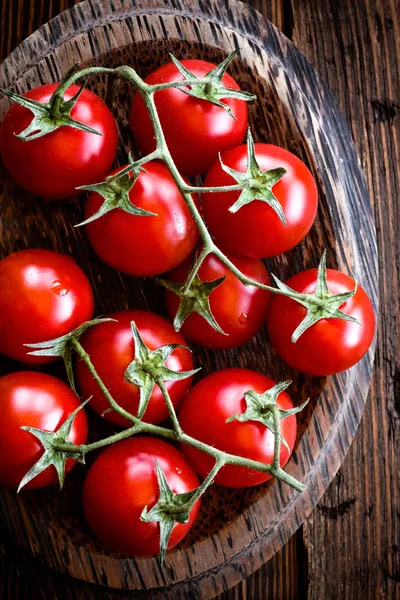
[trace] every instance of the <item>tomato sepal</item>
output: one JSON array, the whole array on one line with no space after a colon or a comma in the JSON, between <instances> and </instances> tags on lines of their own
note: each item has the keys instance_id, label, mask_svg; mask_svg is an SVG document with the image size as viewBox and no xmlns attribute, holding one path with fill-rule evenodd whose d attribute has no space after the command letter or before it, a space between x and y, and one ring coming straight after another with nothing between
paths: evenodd
<instances>
[{"instance_id":1,"label":"tomato sepal","mask_svg":"<svg viewBox=\"0 0 400 600\"><path fill-rule=\"evenodd\" d=\"M113 210L117 208L134 216L157 216L157 214L143 209L133 204L130 199L129 194L134 186L141 172L147 172L144 168L135 164L130 154L129 156L129 168L122 169L123 171L107 177L105 181L89 185L80 186L76 189L96 193L103 197L104 201L98 210L89 218L74 227L79 227L92 222Z\"/></svg>"},{"instance_id":2,"label":"tomato sepal","mask_svg":"<svg viewBox=\"0 0 400 600\"><path fill-rule=\"evenodd\" d=\"M209 298L211 294L225 279L225 275L212 281L202 281L196 274L191 280L189 289L185 281L184 283L157 278L157 282L165 288L179 296L180 300L179 306L174 319L173 324L176 331L180 330L183 324L190 314L194 312L203 317L210 326L223 335L227 335L221 328L215 318L211 310Z\"/></svg>"},{"instance_id":3,"label":"tomato sepal","mask_svg":"<svg viewBox=\"0 0 400 600\"><path fill-rule=\"evenodd\" d=\"M274 211L278 216L283 224L286 225L286 218L282 207L279 201L274 194L272 189L275 184L278 183L287 172L285 168L279 167L264 171L260 167L256 158L253 138L250 129L248 129L247 136L247 150L248 162L245 174L229 167L222 162L221 155L219 158L222 169L235 180L238 184L242 186L242 191L239 197L233 205L228 208L230 213L235 213L244 206L256 200L267 203Z\"/></svg>"},{"instance_id":4,"label":"tomato sepal","mask_svg":"<svg viewBox=\"0 0 400 600\"><path fill-rule=\"evenodd\" d=\"M159 556L162 565L164 562L168 543L172 530L176 523L184 524L189 522L190 512L197 501L200 487L191 491L178 494L173 492L168 483L162 468L156 459L155 461L157 478L159 490L159 496L156 504L150 510L145 506L139 519L144 522L158 522L160 527L160 551Z\"/></svg>"},{"instance_id":5,"label":"tomato sepal","mask_svg":"<svg viewBox=\"0 0 400 600\"><path fill-rule=\"evenodd\" d=\"M73 459L83 464L85 463L85 456L80 447L67 439L70 434L73 423L77 413L91 400L89 398L78 406L69 416L56 431L51 432L28 426L22 426L21 428L36 437L44 448L44 452L40 458L26 474L21 481L17 490L17 494L27 484L51 465L56 469L59 482L60 490L64 487L65 475L66 459ZM63 446L62 450L57 446L61 444Z\"/></svg>"},{"instance_id":6,"label":"tomato sepal","mask_svg":"<svg viewBox=\"0 0 400 600\"><path fill-rule=\"evenodd\" d=\"M223 76L232 60L238 53L237 49L211 71L205 75L206 82L203 78L197 77L170 53L170 58L184 78L188 80L195 80L195 83L191 84L189 89L178 88L183 92L193 97L205 100L226 110L230 116L236 120L236 118L230 106L223 102L222 99L233 98L246 101L251 101L256 99L255 95L250 93L225 87L222 83Z\"/></svg>"},{"instance_id":7,"label":"tomato sepal","mask_svg":"<svg viewBox=\"0 0 400 600\"><path fill-rule=\"evenodd\" d=\"M145 344L134 321L131 324L132 335L134 342L134 359L127 367L124 374L124 378L127 382L139 387L140 391L140 397L137 418L142 418L148 406L155 385L162 382L182 380L192 376L197 373L200 369L195 369L188 371L174 371L165 366L166 361L175 349L179 348L190 349L180 344L167 344L152 351Z\"/></svg>"},{"instance_id":8,"label":"tomato sepal","mask_svg":"<svg viewBox=\"0 0 400 600\"><path fill-rule=\"evenodd\" d=\"M274 275L272 275L275 283L284 295L301 304L307 309L307 313L305 317L294 331L291 338L292 343L296 343L300 336L317 322L323 319L339 319L361 324L356 318L341 311L339 307L352 298L357 293L357 281L353 290L338 294L332 294L329 290L327 283L326 272L326 250L325 250L318 267L317 282L315 292L307 294L300 294L282 282Z\"/></svg>"},{"instance_id":9,"label":"tomato sepal","mask_svg":"<svg viewBox=\"0 0 400 600\"><path fill-rule=\"evenodd\" d=\"M98 135L102 135L100 132L85 124L72 118L70 114L86 85L88 79L84 82L76 94L69 101L64 101L63 96L65 89L65 84L76 69L76 64L65 75L47 103L39 102L18 94L14 92L0 88L1 92L12 100L31 111L33 115L33 119L25 130L18 134L14 134L20 141L28 141L42 137L64 126L72 127L90 133Z\"/></svg>"},{"instance_id":10,"label":"tomato sepal","mask_svg":"<svg viewBox=\"0 0 400 600\"><path fill-rule=\"evenodd\" d=\"M75 351L73 346L73 342L78 340L85 332L89 328L98 324L115 320L108 318L100 318L87 321L69 333L54 339L32 344L25 344L23 345L34 350L28 353L29 355L38 356L63 357L70 387L76 392L73 370L72 360L72 356Z\"/></svg>"},{"instance_id":11,"label":"tomato sepal","mask_svg":"<svg viewBox=\"0 0 400 600\"><path fill-rule=\"evenodd\" d=\"M289 409L283 409L278 406L277 402L279 394L290 386L292 381L288 380L275 385L261 394L251 390L244 393L244 397L246 404L246 410L242 413L236 413L227 419L225 423L229 423L235 420L242 422L249 421L258 421L265 425L271 432L274 436L278 435L281 442L287 449L290 453L289 445L280 430L280 427L276 430L274 415L274 410L278 409L278 413L279 421L285 418L298 413L306 407L308 399L300 406Z\"/></svg>"}]
</instances>

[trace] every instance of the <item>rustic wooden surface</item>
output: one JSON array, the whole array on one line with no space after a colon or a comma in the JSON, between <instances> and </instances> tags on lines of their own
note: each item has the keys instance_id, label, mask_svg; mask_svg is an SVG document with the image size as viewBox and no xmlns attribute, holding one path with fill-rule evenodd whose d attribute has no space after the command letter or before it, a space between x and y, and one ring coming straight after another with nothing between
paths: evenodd
<instances>
[{"instance_id":1,"label":"rustic wooden surface","mask_svg":"<svg viewBox=\"0 0 400 600\"><path fill-rule=\"evenodd\" d=\"M398 124L395 117L398 110L398 41L399 7L382 2L358 7L349 2L313 2L304 0L290 7L290 2L253 3L256 7L283 30L313 62L336 96L352 127L352 131L369 184L378 227L381 261L382 295L383 314L371 400L355 442L338 476L303 529L261 570L222 597L323 598L395 598L399 583L398 494L395 459L398 441L399 396L397 342L398 284L395 260L398 249L398 209L395 203L398 193ZM3 0L2 31L10 30L11 35L1 37L2 57L32 30L65 7L61 2L46 3L8 2ZM14 556L7 547L9 555L4 560L1 598L67 597L65 579L56 582L50 596L44 595L42 582L46 580L37 565L31 568L31 586L18 576L21 572L20 556ZM86 590L81 597L91 597Z\"/></svg>"}]
</instances>

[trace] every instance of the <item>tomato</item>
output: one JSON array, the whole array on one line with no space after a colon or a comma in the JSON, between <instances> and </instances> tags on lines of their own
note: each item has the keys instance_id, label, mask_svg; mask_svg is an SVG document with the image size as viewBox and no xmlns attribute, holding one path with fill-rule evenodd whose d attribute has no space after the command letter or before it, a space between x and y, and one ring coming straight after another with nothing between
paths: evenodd
<instances>
[{"instance_id":1,"label":"tomato","mask_svg":"<svg viewBox=\"0 0 400 600\"><path fill-rule=\"evenodd\" d=\"M292 334L306 315L307 309L290 298L277 295L272 299L268 316L268 332L273 346L277 353L286 363L307 374L322 376L333 374L346 370L358 362L368 350L374 336L375 320L373 308L365 291L359 284L355 295L341 306L340 310L358 320L360 324L336 318L322 319L305 331L294 344L291 340ZM314 293L316 286L318 269L310 269L297 274L286 281L286 285L301 293ZM338 294L348 292L354 289L355 283L351 277L339 271L326 269L328 288L331 293Z\"/></svg>"},{"instance_id":2,"label":"tomato","mask_svg":"<svg viewBox=\"0 0 400 600\"><path fill-rule=\"evenodd\" d=\"M187 175L198 175L207 172L217 158L219 153L240 144L244 137L248 123L248 112L246 102L240 99L228 98L222 101L232 109L235 119L222 107L212 104L206 100L193 97L178 89L169 88L155 93L156 105L167 144L177 168ZM144 155L154 151L156 146L153 128L144 103L140 95L136 93L133 100L130 123L135 139L140 150ZM153 71L144 81L150 85L183 80L183 76L173 63L168 63ZM190 59L180 61L195 77L203 77L215 68L215 65L201 60ZM225 73L222 78L222 83L226 88L239 90L239 86L229 74Z\"/></svg>"},{"instance_id":3,"label":"tomato","mask_svg":"<svg viewBox=\"0 0 400 600\"><path fill-rule=\"evenodd\" d=\"M117 138L117 130L112 114L103 101L91 91L84 89L81 95L71 111L72 118L93 128L102 135L98 135L67 126L62 127L37 139L24 141L14 136L25 130L33 119L33 112L16 103L11 106L3 120L0 132L0 150L4 164L17 183L26 190L40 197L56 199L63 199L77 194L75 187L99 182L109 170L115 157ZM23 95L29 98L45 104L59 84L47 84L34 88ZM64 94L65 101L71 99L79 90L78 85L71 85Z\"/></svg>"},{"instance_id":4,"label":"tomato","mask_svg":"<svg viewBox=\"0 0 400 600\"><path fill-rule=\"evenodd\" d=\"M92 317L94 304L91 286L86 276L71 257L52 251L41 249L30 249L13 253L0 261L0 352L14 359L27 363L47 363L53 361L53 357L29 356L30 349L23 344L31 344L53 339L68 333Z\"/></svg>"},{"instance_id":5,"label":"tomato","mask_svg":"<svg viewBox=\"0 0 400 600\"><path fill-rule=\"evenodd\" d=\"M201 265L198 275L201 281L213 281L225 275L223 283L213 290L209 296L210 308L215 319L226 335L221 334L208 324L203 317L197 313L193 313L184 321L181 332L186 338L200 345L218 349L232 348L247 342L260 330L266 318L271 295L268 291L252 286L246 286L214 255L208 255ZM270 285L268 274L262 262L258 260L226 253L226 255L242 273L256 281ZM168 279L179 282L184 282L193 260L189 259L168 274ZM166 301L167 309L171 319L175 317L179 304L179 296L172 291L166 290Z\"/></svg>"},{"instance_id":6,"label":"tomato","mask_svg":"<svg viewBox=\"0 0 400 600\"><path fill-rule=\"evenodd\" d=\"M31 433L20 428L24 425L52 432L57 430L80 404L78 398L66 384L52 376L42 373L26 371L13 373L0 378L0 483L16 489L23 478L43 454L43 447L38 439ZM76 413L68 440L78 445L86 443L87 435L87 421L84 409ZM27 484L23 489L37 489L56 483L58 479L56 469L51 465ZM65 472L69 473L77 461L67 458Z\"/></svg>"},{"instance_id":7,"label":"tomato","mask_svg":"<svg viewBox=\"0 0 400 600\"><path fill-rule=\"evenodd\" d=\"M115 209L86 225L89 240L97 254L109 265L119 271L136 276L150 276L159 274L174 267L184 260L196 245L199 233L194 220L182 196L166 166L158 162L150 162L145 165L146 172L141 173L129 194L132 204L155 214L157 216L136 216L119 209ZM104 200L98 193L91 193L86 208L85 220L98 211Z\"/></svg>"},{"instance_id":8,"label":"tomato","mask_svg":"<svg viewBox=\"0 0 400 600\"><path fill-rule=\"evenodd\" d=\"M167 442L149 437L136 437L117 443L101 452L90 469L85 479L83 491L83 506L85 515L89 525L96 535L110 548L118 552L136 556L157 554L159 550L159 522L142 522L139 517L146 506L150 509L156 504L159 494L155 460L161 466L171 490L175 493L184 493L195 489L199 484L196 474L179 451ZM201 502L197 501L190 513L188 523L174 525L168 545L169 549L181 541L193 525Z\"/></svg>"},{"instance_id":9,"label":"tomato","mask_svg":"<svg viewBox=\"0 0 400 600\"><path fill-rule=\"evenodd\" d=\"M118 404L135 416L138 410L140 394L138 387L124 379L125 370L134 359L134 343L130 323L134 321L145 344L151 351L167 344L179 344L187 346L185 339L175 331L169 322L152 312L137 310L129 310L107 315L117 322L106 322L95 326L88 330L80 340L100 377ZM84 363L78 359L76 367L77 381L83 398L93 397L88 405L107 420L118 425L126 427L133 424L113 411L105 412L110 406ZM158 423L167 418L168 411L159 387L155 386L144 417L145 422ZM188 371L193 369L192 353L188 349L176 348L164 364L170 369L176 371ZM166 386L175 407L179 406L191 384L192 377L186 379L166 382Z\"/></svg>"},{"instance_id":10,"label":"tomato","mask_svg":"<svg viewBox=\"0 0 400 600\"><path fill-rule=\"evenodd\" d=\"M229 453L269 464L273 461L274 451L274 435L265 425L257 421L249 421L241 422L237 420L226 423L226 420L237 413L242 414L246 409L245 392L253 390L260 395L274 386L275 382L266 376L246 369L233 368L219 371L207 376L194 386L185 399L179 414L179 420L182 428L185 433L207 444ZM270 475L243 467L229 465L222 468L215 478L215 483L230 487L245 487L260 484L270 479ZM286 464L293 449L296 437L296 416L292 415L281 420L281 432L291 451L281 444L281 468ZM181 447L187 458L201 476L206 476L213 466L215 461L212 457L193 447L186 445ZM286 392L281 392L276 402L281 409L290 409L294 406Z\"/></svg>"},{"instance_id":11,"label":"tomato","mask_svg":"<svg viewBox=\"0 0 400 600\"><path fill-rule=\"evenodd\" d=\"M264 201L255 200L243 206L233 214L228 210L238 199L241 192L227 192L203 194L202 199L203 212L207 225L219 244L234 252L251 257L264 258L275 256L285 252L296 246L307 234L315 219L318 201L316 184L309 170L302 161L285 149L273 145L257 143L255 147L256 158L262 171L283 167L287 171L272 188L273 193L282 206L286 221L286 227L272 207ZM221 159L224 164L238 172L245 173L248 161L247 145L242 145L227 151ZM204 183L205 187L227 186L236 184L234 178L223 170L218 160L208 174Z\"/></svg>"}]
</instances>

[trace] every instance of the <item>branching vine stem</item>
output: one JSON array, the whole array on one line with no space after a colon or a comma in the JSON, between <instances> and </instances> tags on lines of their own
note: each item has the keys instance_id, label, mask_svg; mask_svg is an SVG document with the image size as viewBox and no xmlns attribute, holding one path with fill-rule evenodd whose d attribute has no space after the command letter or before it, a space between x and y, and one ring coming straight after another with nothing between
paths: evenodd
<instances>
[{"instance_id":1,"label":"branching vine stem","mask_svg":"<svg viewBox=\"0 0 400 600\"><path fill-rule=\"evenodd\" d=\"M73 447L74 453L78 449L83 456L90 452L140 433L151 434L192 446L214 458L216 463L211 473L206 479L211 482L217 471L225 465L235 465L254 469L280 479L300 492L304 490L305 486L287 472L280 468L278 458L278 464L268 464L224 452L214 447L200 441L184 433L180 426L171 400L167 389L163 382L158 382L170 414L175 430L148 423L125 411L115 400L98 374L88 354L78 340L73 340L72 344L79 357L85 364L108 401L112 409L125 418L132 422L132 426L104 439L88 444ZM72 451L71 444L65 443L55 443L56 448L67 453ZM279 417L276 426L280 432ZM279 440L279 436L275 436Z\"/></svg>"},{"instance_id":2,"label":"branching vine stem","mask_svg":"<svg viewBox=\"0 0 400 600\"><path fill-rule=\"evenodd\" d=\"M188 79L160 84L148 85L137 73L132 67L125 65L115 69L102 67L89 67L75 73L58 88L58 93L60 97L70 85L80 78L89 76L93 74L105 74L117 76L128 81L142 97L153 125L156 142L156 150L150 154L134 162L136 168L152 160L161 159L166 165L183 196L199 230L203 245L203 250L185 285L185 291L188 291L205 257L209 254L214 254L245 285L255 286L273 293L287 296L288 293L279 289L254 280L244 275L225 255L214 242L203 220L191 194L196 193L237 191L244 188L240 184L236 185L220 187L196 187L188 185L179 172L174 162L167 145L156 106L154 96L157 92L170 88L188 87L198 83L198 79ZM310 300L310 295L293 292L292 297L300 301L309 301L322 309L325 303L314 297ZM131 171L133 167L129 165L118 173L121 176ZM202 80L202 84L212 83L206 76Z\"/></svg>"},{"instance_id":3,"label":"branching vine stem","mask_svg":"<svg viewBox=\"0 0 400 600\"><path fill-rule=\"evenodd\" d=\"M71 453L80 454L82 458L89 452L130 437L139 433L156 435L185 445L189 445L209 455L215 459L214 467L197 490L195 500L199 497L212 482L220 469L227 465L246 467L276 477L299 491L303 491L306 487L280 467L280 419L278 407L272 409L275 433L274 458L272 463L268 464L224 452L213 446L208 445L188 435L182 430L167 388L163 379L159 377L154 380L162 392L172 424L172 429L145 422L146 413L140 418L131 414L117 403L97 372L88 354L78 340L72 337L71 347L85 364L107 400L111 409L130 422L132 426L104 439L88 444L77 446L67 441L55 440L54 448L66 454ZM154 85L148 85L130 66L122 66L115 69L99 67L92 67L73 73L57 88L55 102L62 101L64 93L70 85L80 78L88 77L93 74L106 74L127 80L142 97L153 125L156 144L155 151L136 161L132 161L115 176L120 177L127 174L152 160L160 159L164 162L177 186L182 194L199 230L203 245L184 285L185 292L189 292L192 284L204 260L209 254L213 254L234 273L243 284L256 286L280 294L289 295L279 289L254 281L243 274L225 255L215 244L201 216L198 208L192 196L193 193L237 191L243 189L243 184L211 188L195 187L187 184L176 167L165 139L155 102L155 94L163 89L197 85L200 80L187 78L183 80ZM206 76L202 80L202 84L212 86L212 80ZM294 293L300 299L307 295ZM109 88L108 95L112 95Z\"/></svg>"}]
</instances>

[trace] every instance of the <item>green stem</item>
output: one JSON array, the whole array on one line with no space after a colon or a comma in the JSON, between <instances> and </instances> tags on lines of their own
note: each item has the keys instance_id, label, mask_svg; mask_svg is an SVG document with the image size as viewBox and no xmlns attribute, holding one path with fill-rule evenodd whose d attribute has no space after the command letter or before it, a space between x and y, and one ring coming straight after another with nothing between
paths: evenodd
<instances>
[{"instance_id":1,"label":"green stem","mask_svg":"<svg viewBox=\"0 0 400 600\"><path fill-rule=\"evenodd\" d=\"M186 87L190 87L199 83L199 79L185 79L181 80L151 85L151 89L153 93L167 89L173 88ZM202 78L202 83L208 83L211 81L206 77Z\"/></svg>"},{"instance_id":2,"label":"green stem","mask_svg":"<svg viewBox=\"0 0 400 600\"><path fill-rule=\"evenodd\" d=\"M177 186L180 190L197 225L203 242L204 253L202 253L204 259L208 254L213 253L236 275L243 284L258 287L280 295L288 296L301 301L311 301L318 306L325 307L324 302L305 294L294 294L290 295L286 292L274 287L263 284L245 276L224 254L214 243L210 234L191 195L193 193L198 193L211 192L209 193L236 191L243 188L239 185L210 188L195 187L187 184L179 172L173 160L167 145L153 95L158 91L165 89L193 85L199 80L185 80L153 85L149 85L144 82L134 69L128 66L122 66L115 69L99 67L90 67L74 74L63 85L60 93L79 78L92 73L102 73L115 74L129 81L142 97L153 125L156 142L156 150L151 154L136 161L135 165L139 166L157 158L162 159L168 168ZM190 283L185 287L188 289L201 265L200 261ZM130 170L128 167L121 172L121 176ZM205 76L203 83L209 82Z\"/></svg>"},{"instance_id":3,"label":"green stem","mask_svg":"<svg viewBox=\"0 0 400 600\"><path fill-rule=\"evenodd\" d=\"M178 420L174 407L167 389L163 380L160 377L156 382L160 389L162 393L169 412L170 417L173 424L174 430L179 438L183 433L182 429Z\"/></svg>"},{"instance_id":4,"label":"green stem","mask_svg":"<svg viewBox=\"0 0 400 600\"><path fill-rule=\"evenodd\" d=\"M71 344L81 359L85 364L94 378L99 387L109 403L111 408L119 414L136 425L140 425L142 423L140 419L132 415L118 405L101 379L96 370L89 356L78 340L72 338Z\"/></svg>"},{"instance_id":5,"label":"green stem","mask_svg":"<svg viewBox=\"0 0 400 600\"><path fill-rule=\"evenodd\" d=\"M214 187L196 187L188 185L185 185L182 189L187 192L194 193L216 193L238 191L243 190L243 186L240 184L230 186Z\"/></svg>"},{"instance_id":6,"label":"green stem","mask_svg":"<svg viewBox=\"0 0 400 600\"><path fill-rule=\"evenodd\" d=\"M168 168L177 186L180 190L197 225L203 242L203 260L208 254L213 253L238 277L240 281L246 285L251 285L282 295L288 296L288 292L285 292L279 289L253 280L244 275L225 255L214 243L210 234L191 195L193 193L199 190L204 191L204 188L198 188L187 185L176 167L166 143L160 120L154 99L154 86L150 86L143 82L133 69L126 67L122 74L134 85L135 88L142 97L148 111L154 130L156 141L156 146L160 157L164 162ZM296 298L300 300L311 300L307 294L296 294ZM324 306L323 302L315 298L315 303L319 306ZM196 270L190 284L201 265L201 261L196 267ZM230 186L236 189L238 186ZM212 190L212 188L206 188L205 189ZM187 290L191 286L186 286Z\"/></svg>"},{"instance_id":7,"label":"green stem","mask_svg":"<svg viewBox=\"0 0 400 600\"><path fill-rule=\"evenodd\" d=\"M88 67L75 73L71 75L71 77L62 84L57 91L57 95L63 98L64 93L68 88L71 85L76 81L81 78L87 76L97 73L104 74L109 74L111 75L116 73L117 69L108 68L104 67Z\"/></svg>"},{"instance_id":8,"label":"green stem","mask_svg":"<svg viewBox=\"0 0 400 600\"><path fill-rule=\"evenodd\" d=\"M261 288L276 294L281 295L301 301L312 303L322 308L324 308L326 304L323 300L313 297L308 294L295 292L291 293L273 287L253 280L242 273L225 255L214 243L214 249L210 251L217 256L244 285L250 285Z\"/></svg>"},{"instance_id":9,"label":"green stem","mask_svg":"<svg viewBox=\"0 0 400 600\"><path fill-rule=\"evenodd\" d=\"M192 498L188 507L184 507L191 509L197 501L203 494L206 490L213 482L219 470L223 467L225 463L223 459L219 458L215 462L214 466L207 476L203 481Z\"/></svg>"},{"instance_id":10,"label":"green stem","mask_svg":"<svg viewBox=\"0 0 400 600\"><path fill-rule=\"evenodd\" d=\"M143 165L153 160L161 158L159 151L155 149L155 151L137 160L132 164L130 164L123 168L122 170L115 174L117 178L119 178L125 175L130 173L133 169L138 168Z\"/></svg>"},{"instance_id":11,"label":"green stem","mask_svg":"<svg viewBox=\"0 0 400 600\"><path fill-rule=\"evenodd\" d=\"M63 97L63 93L59 93L57 90L57 92L54 96L50 106L51 106L50 111L50 118L56 119L59 116L60 112L60 108L61 106L64 101Z\"/></svg>"},{"instance_id":12,"label":"green stem","mask_svg":"<svg viewBox=\"0 0 400 600\"><path fill-rule=\"evenodd\" d=\"M130 414L117 404L98 374L89 356L77 340L72 340L72 345L89 370L114 411L134 423L133 427L121 431L109 437L91 444L78 446L83 454L127 438L138 433L148 433L189 445L213 457L220 466L227 464L246 467L275 476L301 492L305 489L304 485L281 469L277 470L274 465L268 464L231 454L225 452L198 440L184 433L178 423L178 431L174 431L170 429L147 423ZM177 423L176 413L169 398L168 392L162 382L161 390L168 406L168 399L172 407L171 416L174 414ZM67 444L57 444L57 448L66 452L71 452L71 446ZM75 453L78 447L73 447Z\"/></svg>"},{"instance_id":13,"label":"green stem","mask_svg":"<svg viewBox=\"0 0 400 600\"><path fill-rule=\"evenodd\" d=\"M273 466L276 471L280 471L280 455L281 437L280 433L281 433L280 421L279 406L275 405L271 407L273 419L274 427L274 455Z\"/></svg>"},{"instance_id":14,"label":"green stem","mask_svg":"<svg viewBox=\"0 0 400 600\"><path fill-rule=\"evenodd\" d=\"M181 192L192 214L200 233L203 243L203 249L189 275L185 288L189 289L203 261L208 254L213 253L246 285L251 285L284 295L290 295L278 289L252 280L244 275L224 254L214 243L210 234L191 195L196 192L220 192L234 191L243 189L238 185L221 188L201 188L189 186L182 177L177 168L168 149L155 103L154 94L163 89L190 85L195 82L190 80L160 84L153 86L146 84L130 66L122 66L117 69L89 68L75 74L62 85L66 88L78 78L94 72L111 73L128 80L142 97L153 125L156 142L155 152L137 161L135 167L155 158L161 158L169 170L174 181ZM272 464L266 464L239 456L226 453L189 436L182 431L169 395L163 381L156 381L162 391L175 431L144 422L129 413L118 405L100 378L89 356L77 340L73 340L72 344L77 353L87 366L113 410L133 423L132 427L100 441L81 446L81 451L85 453L131 436L139 432L157 435L189 445L213 457L216 461L214 467L200 486L198 498L212 481L215 475L223 465L228 464L250 468L277 477L301 492L306 488L301 483L280 468L280 436L276 433L274 447L274 459ZM280 432L280 425L277 411L274 412L275 431ZM298 299L309 298L306 294L294 294ZM129 172L133 166L127 166L124 171Z\"/></svg>"},{"instance_id":15,"label":"green stem","mask_svg":"<svg viewBox=\"0 0 400 600\"><path fill-rule=\"evenodd\" d=\"M188 292L201 266L204 260L210 252L207 248L203 248L202 252L200 254L196 260L189 273L185 283L184 293Z\"/></svg>"},{"instance_id":16,"label":"green stem","mask_svg":"<svg viewBox=\"0 0 400 600\"><path fill-rule=\"evenodd\" d=\"M96 450L105 446L116 443L116 442L130 437L142 431L142 428L140 424L137 424L130 428L126 429L106 438L97 441L90 444L83 444L79 446L80 452L84 455L91 451ZM55 442L54 447L59 450L67 452L71 450L71 445L67 443L59 443Z\"/></svg>"}]
</instances>

